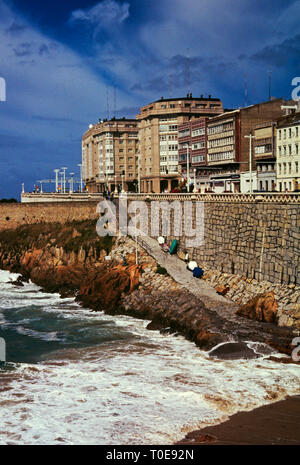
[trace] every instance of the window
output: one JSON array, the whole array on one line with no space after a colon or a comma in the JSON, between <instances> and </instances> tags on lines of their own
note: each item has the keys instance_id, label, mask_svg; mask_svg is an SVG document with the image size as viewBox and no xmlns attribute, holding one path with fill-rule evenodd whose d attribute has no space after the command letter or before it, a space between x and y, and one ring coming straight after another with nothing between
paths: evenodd
<instances>
[{"instance_id":1,"label":"window","mask_svg":"<svg viewBox=\"0 0 300 465\"><path fill-rule=\"evenodd\" d=\"M192 130L192 137L201 136L199 135L204 135L205 133L205 128L203 127L204 128L200 128Z\"/></svg>"},{"instance_id":2,"label":"window","mask_svg":"<svg viewBox=\"0 0 300 465\"><path fill-rule=\"evenodd\" d=\"M293 137L292 136L292 130L293 129L289 128L289 138Z\"/></svg>"},{"instance_id":3,"label":"window","mask_svg":"<svg viewBox=\"0 0 300 465\"><path fill-rule=\"evenodd\" d=\"M295 172L298 173L298 161L296 161L295 164Z\"/></svg>"},{"instance_id":4,"label":"window","mask_svg":"<svg viewBox=\"0 0 300 465\"><path fill-rule=\"evenodd\" d=\"M281 140L281 130L279 130L279 140Z\"/></svg>"}]
</instances>

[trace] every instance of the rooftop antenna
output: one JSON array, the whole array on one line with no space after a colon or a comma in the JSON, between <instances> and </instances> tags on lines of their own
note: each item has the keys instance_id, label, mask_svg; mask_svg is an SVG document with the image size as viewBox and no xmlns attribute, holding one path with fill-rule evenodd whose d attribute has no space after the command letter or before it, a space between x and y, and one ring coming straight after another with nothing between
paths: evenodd
<instances>
[{"instance_id":1,"label":"rooftop antenna","mask_svg":"<svg viewBox=\"0 0 300 465\"><path fill-rule=\"evenodd\" d=\"M186 71L186 77L187 93L189 96L190 90L190 64L189 51L189 47L187 50Z\"/></svg>"},{"instance_id":2,"label":"rooftop antenna","mask_svg":"<svg viewBox=\"0 0 300 465\"><path fill-rule=\"evenodd\" d=\"M107 102L107 119L109 122L109 89L107 84L106 86Z\"/></svg>"},{"instance_id":3,"label":"rooftop antenna","mask_svg":"<svg viewBox=\"0 0 300 465\"><path fill-rule=\"evenodd\" d=\"M248 105L248 91L247 80L247 76L245 73L244 78L244 89L245 103L245 107L249 106Z\"/></svg>"},{"instance_id":4,"label":"rooftop antenna","mask_svg":"<svg viewBox=\"0 0 300 465\"><path fill-rule=\"evenodd\" d=\"M116 118L116 86L114 86L114 118Z\"/></svg>"},{"instance_id":5,"label":"rooftop antenna","mask_svg":"<svg viewBox=\"0 0 300 465\"><path fill-rule=\"evenodd\" d=\"M270 70L268 70L268 92L269 102L271 99L271 77L272 71Z\"/></svg>"}]
</instances>

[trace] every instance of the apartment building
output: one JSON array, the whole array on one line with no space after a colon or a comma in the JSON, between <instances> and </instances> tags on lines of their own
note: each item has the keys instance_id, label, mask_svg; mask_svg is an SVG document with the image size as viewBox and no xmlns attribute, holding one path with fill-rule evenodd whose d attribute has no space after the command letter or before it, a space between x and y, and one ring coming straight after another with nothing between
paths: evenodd
<instances>
[{"instance_id":1,"label":"apartment building","mask_svg":"<svg viewBox=\"0 0 300 465\"><path fill-rule=\"evenodd\" d=\"M276 190L276 122L269 122L261 124L255 126L254 133L255 138L254 141L254 156L256 165L257 181L257 190L268 192Z\"/></svg>"},{"instance_id":2,"label":"apartment building","mask_svg":"<svg viewBox=\"0 0 300 465\"><path fill-rule=\"evenodd\" d=\"M179 160L179 164L181 167L181 180L187 184L194 184L194 180L196 180L196 190L204 192L206 190L210 187L209 180L210 182L209 175L210 173L207 166L207 123L208 117L201 117L183 124L178 127L178 138ZM188 170L189 165L189 177L187 176Z\"/></svg>"},{"instance_id":3,"label":"apartment building","mask_svg":"<svg viewBox=\"0 0 300 465\"><path fill-rule=\"evenodd\" d=\"M218 98L206 97L193 97L190 93L184 98L164 99L163 97L159 100L151 103L141 108L139 113L136 118L139 123L139 151L141 158L141 192L162 192L166 190L170 192L173 188L177 186L181 179L180 165L178 162L179 153L178 140L178 127L189 121L195 120L202 117L215 115L223 112L222 102Z\"/></svg>"},{"instance_id":4,"label":"apartment building","mask_svg":"<svg viewBox=\"0 0 300 465\"><path fill-rule=\"evenodd\" d=\"M83 179L89 192L103 192L107 190L114 191L115 189L124 190L136 191L137 187L138 173L138 122L134 119L117 119L113 118L110 120L105 120L90 126L89 130L83 135L82 142L82 155Z\"/></svg>"},{"instance_id":5,"label":"apartment building","mask_svg":"<svg viewBox=\"0 0 300 465\"><path fill-rule=\"evenodd\" d=\"M251 177L249 173L249 151L250 138L245 136L254 135L255 126L263 123L275 121L282 116L282 111L281 106L287 103L282 99L272 99L272 100L242 108L210 118L207 123L207 164L209 168L214 168L216 173L210 176L210 181L211 189L216 192L249 192L252 179L257 176L256 167L256 161L252 144L252 164ZM241 176L245 176L245 181L243 190L241 190Z\"/></svg>"},{"instance_id":6,"label":"apartment building","mask_svg":"<svg viewBox=\"0 0 300 465\"><path fill-rule=\"evenodd\" d=\"M277 189L279 192L300 190L300 112L299 112L280 118L277 123L277 132L276 136L277 154L276 164L277 178Z\"/></svg>"}]
</instances>

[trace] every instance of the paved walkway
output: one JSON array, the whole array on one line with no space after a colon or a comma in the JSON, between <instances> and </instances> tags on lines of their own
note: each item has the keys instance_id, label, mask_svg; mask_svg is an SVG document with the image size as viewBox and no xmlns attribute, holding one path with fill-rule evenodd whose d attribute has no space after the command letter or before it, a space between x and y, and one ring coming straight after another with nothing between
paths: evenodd
<instances>
[{"instance_id":1,"label":"paved walkway","mask_svg":"<svg viewBox=\"0 0 300 465\"><path fill-rule=\"evenodd\" d=\"M236 309L239 308L237 304L216 293L216 290L204 280L193 277L192 272L188 270L184 261L178 258L176 254L172 255L162 251L160 246L156 240L147 236L141 236L139 239L139 243L161 266L165 268L173 279L187 289L201 300L208 308L217 312L221 316L236 322L238 317L235 314Z\"/></svg>"}]
</instances>

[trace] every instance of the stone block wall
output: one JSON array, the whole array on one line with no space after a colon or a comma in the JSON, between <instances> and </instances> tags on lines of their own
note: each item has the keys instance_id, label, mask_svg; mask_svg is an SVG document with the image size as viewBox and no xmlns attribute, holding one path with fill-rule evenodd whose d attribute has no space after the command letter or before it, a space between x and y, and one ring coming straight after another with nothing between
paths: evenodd
<instances>
[{"instance_id":1,"label":"stone block wall","mask_svg":"<svg viewBox=\"0 0 300 465\"><path fill-rule=\"evenodd\" d=\"M203 244L190 247L187 244L191 229L196 227L196 214L195 201L190 200L189 203L193 203L193 211L188 217L186 223L187 227L183 228L183 232L179 237L174 230L180 218L171 210L170 215L171 230L169 234L164 234L162 230L163 223L162 216L155 218L155 223L159 225L159 233L169 240L178 239L180 251L188 251L190 258L194 259L200 265L227 273L238 274L257 279L258 281L265 280L276 283L289 284L300 284L300 203L264 202L235 202L226 201L222 202L212 201L202 202L204 214L203 219ZM149 225L151 213L150 207L152 202L148 201ZM185 221L184 210L182 206L182 225ZM197 230L201 229L198 223Z\"/></svg>"},{"instance_id":2,"label":"stone block wall","mask_svg":"<svg viewBox=\"0 0 300 465\"><path fill-rule=\"evenodd\" d=\"M34 203L6 203L0 204L0 231L6 229L13 229L24 224L30 224L44 222L59 222L63 223L69 221L75 220L96 219L100 216L96 212L97 202L91 201L93 202L78 202Z\"/></svg>"},{"instance_id":3,"label":"stone block wall","mask_svg":"<svg viewBox=\"0 0 300 465\"><path fill-rule=\"evenodd\" d=\"M187 249L192 257L200 264L225 272L244 275L250 278L254 278L260 281L265 280L276 283L295 284L300 284L300 205L247 203L241 204L231 203L204 203L204 241L202 245L190 248L186 247L186 235L179 237L179 249L183 250ZM194 210L193 215L194 225L196 215Z\"/></svg>"}]
</instances>

